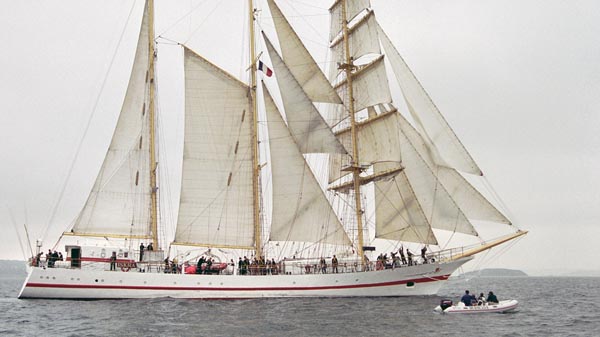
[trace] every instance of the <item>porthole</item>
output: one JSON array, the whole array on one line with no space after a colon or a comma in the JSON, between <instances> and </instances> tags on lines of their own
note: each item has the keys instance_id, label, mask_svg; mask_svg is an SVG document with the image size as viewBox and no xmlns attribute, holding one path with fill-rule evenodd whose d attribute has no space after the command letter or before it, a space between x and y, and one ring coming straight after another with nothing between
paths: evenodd
<instances>
[{"instance_id":1,"label":"porthole","mask_svg":"<svg viewBox=\"0 0 600 337\"><path fill-rule=\"evenodd\" d=\"M409 288L414 287L415 285L415 283L411 281L407 282L406 286Z\"/></svg>"}]
</instances>

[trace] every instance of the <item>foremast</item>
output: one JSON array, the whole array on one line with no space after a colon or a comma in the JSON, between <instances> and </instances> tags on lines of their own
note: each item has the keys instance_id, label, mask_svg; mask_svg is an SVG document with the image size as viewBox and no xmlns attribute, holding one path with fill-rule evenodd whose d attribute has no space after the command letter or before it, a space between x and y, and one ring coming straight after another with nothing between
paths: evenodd
<instances>
[{"instance_id":1,"label":"foremast","mask_svg":"<svg viewBox=\"0 0 600 337\"><path fill-rule=\"evenodd\" d=\"M347 85L348 103L347 107L351 123L352 155L351 167L355 200L355 212L357 224L358 238L357 252L361 260L364 260L363 248L364 244L362 216L361 189L360 173L362 171L360 166L357 134L357 129L353 94L352 73L355 67L353 61L350 51L349 38L349 32L347 16L347 0L342 0L341 6L342 10L342 28L345 59L345 63L339 66L345 71Z\"/></svg>"},{"instance_id":2,"label":"foremast","mask_svg":"<svg viewBox=\"0 0 600 337\"><path fill-rule=\"evenodd\" d=\"M157 168L155 140L156 136L155 113L155 99L156 84L154 80L155 76L155 66L156 52L154 40L154 0L148 0L147 4L149 17L148 38L149 47L148 52L149 61L148 65L149 87L149 117L150 137L149 141L150 161L150 178L151 200L151 222L150 226L153 246L159 248L158 233L158 196L157 177L156 172Z\"/></svg>"},{"instance_id":3,"label":"foremast","mask_svg":"<svg viewBox=\"0 0 600 337\"><path fill-rule=\"evenodd\" d=\"M250 65L250 89L252 125L252 161L253 169L252 178L253 202L253 212L255 256L258 257L262 256L262 242L261 237L262 235L260 219L260 197L259 178L260 172L259 165L258 134L258 112L256 96L256 90L257 84L256 73L257 69L256 64L255 32L254 28L255 14L253 0L248 0L249 37Z\"/></svg>"}]
</instances>

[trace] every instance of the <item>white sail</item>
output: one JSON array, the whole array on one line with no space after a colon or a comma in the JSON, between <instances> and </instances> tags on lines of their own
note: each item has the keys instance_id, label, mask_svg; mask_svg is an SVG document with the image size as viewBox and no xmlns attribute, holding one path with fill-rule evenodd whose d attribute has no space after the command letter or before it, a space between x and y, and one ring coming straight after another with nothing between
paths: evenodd
<instances>
[{"instance_id":1,"label":"white sail","mask_svg":"<svg viewBox=\"0 0 600 337\"><path fill-rule=\"evenodd\" d=\"M344 229L324 194L312 172L299 150L266 88L263 83L263 89L269 134L269 144L271 155L271 166L273 195L272 199L273 208L270 241L299 241L349 245L350 241Z\"/></svg>"},{"instance_id":2,"label":"white sail","mask_svg":"<svg viewBox=\"0 0 600 337\"><path fill-rule=\"evenodd\" d=\"M276 51L267 37L263 33L269 55L273 64L283 103L288 127L295 141L298 145L302 153L346 153L345 149L335 136L323 118L305 93L300 85Z\"/></svg>"},{"instance_id":3,"label":"white sail","mask_svg":"<svg viewBox=\"0 0 600 337\"><path fill-rule=\"evenodd\" d=\"M379 41L377 33L377 23L375 19L375 16L371 10L366 16L349 29L349 45L350 55L356 60L365 55L370 54L379 54L381 53ZM345 54L343 38L341 36L331 43L332 60L341 60Z\"/></svg>"},{"instance_id":4,"label":"white sail","mask_svg":"<svg viewBox=\"0 0 600 337\"><path fill-rule=\"evenodd\" d=\"M73 234L84 235L146 237L150 237L150 218L151 196L150 178L149 121L147 109L149 82L147 75L149 64L149 21L147 7L143 16L134 62L126 94L109 148L92 190L72 229Z\"/></svg>"},{"instance_id":5,"label":"white sail","mask_svg":"<svg viewBox=\"0 0 600 337\"><path fill-rule=\"evenodd\" d=\"M486 199L463 177L454 169L436 165L429 152L426 143L415 129L401 116L399 116L399 126L403 133L437 177L440 182L449 193L458 206L469 219L483 220L507 224L511 222Z\"/></svg>"},{"instance_id":6,"label":"white sail","mask_svg":"<svg viewBox=\"0 0 600 337\"><path fill-rule=\"evenodd\" d=\"M358 123L357 138L360 162L360 165L371 165L377 162L391 162L400 163L401 159L400 145L398 135L399 131L398 126L398 112L394 111L380 115ZM346 128L337 134L341 142L345 143L350 141L350 128Z\"/></svg>"},{"instance_id":7,"label":"white sail","mask_svg":"<svg viewBox=\"0 0 600 337\"><path fill-rule=\"evenodd\" d=\"M409 105L411 114L418 128L422 133L430 148L435 149L436 164L453 168L464 172L479 175L483 174L470 155L452 130L431 99L402 58L383 30L379 26L379 35L387 57L392 67L405 99Z\"/></svg>"},{"instance_id":8,"label":"white sail","mask_svg":"<svg viewBox=\"0 0 600 337\"><path fill-rule=\"evenodd\" d=\"M384 239L397 240L407 242L415 242L427 244L437 244L437 241L433 233L429 222L423 211L407 177L405 172L400 172L399 174L386 180L375 182L375 192L376 218L375 237ZM376 166L379 171L385 170L388 164L378 164Z\"/></svg>"},{"instance_id":9,"label":"white sail","mask_svg":"<svg viewBox=\"0 0 600 337\"><path fill-rule=\"evenodd\" d=\"M383 56L381 56L368 64L359 68L353 75L352 81L354 96L355 111L359 111L368 107L384 103L390 103L392 102L385 66L383 60ZM348 96L343 94L346 92L347 82L345 79L334 87L343 98L345 106L348 106Z\"/></svg>"},{"instance_id":10,"label":"white sail","mask_svg":"<svg viewBox=\"0 0 600 337\"><path fill-rule=\"evenodd\" d=\"M402 163L405 168L404 171L418 200L420 205L432 228L442 229L452 231L473 235L477 236L477 233L465 215L439 180L406 136L400 132L400 139L402 155Z\"/></svg>"},{"instance_id":11,"label":"white sail","mask_svg":"<svg viewBox=\"0 0 600 337\"><path fill-rule=\"evenodd\" d=\"M215 247L251 247L254 242L252 167L252 117L249 87L188 49L184 47L185 91L185 124L184 151L181 196L175 242L181 244L194 244Z\"/></svg>"},{"instance_id":12,"label":"white sail","mask_svg":"<svg viewBox=\"0 0 600 337\"><path fill-rule=\"evenodd\" d=\"M315 102L338 103L343 103L325 76L308 51L274 1L275 0L267 0L276 29L283 58L289 70L305 92L311 101Z\"/></svg>"},{"instance_id":13,"label":"white sail","mask_svg":"<svg viewBox=\"0 0 600 337\"><path fill-rule=\"evenodd\" d=\"M329 40L332 41L341 33L343 24L342 19L342 6L345 2L346 6L346 17L348 22L349 22L365 9L370 8L370 0L358 0L346 1L336 0L334 4L329 8L330 14L330 33Z\"/></svg>"}]
</instances>

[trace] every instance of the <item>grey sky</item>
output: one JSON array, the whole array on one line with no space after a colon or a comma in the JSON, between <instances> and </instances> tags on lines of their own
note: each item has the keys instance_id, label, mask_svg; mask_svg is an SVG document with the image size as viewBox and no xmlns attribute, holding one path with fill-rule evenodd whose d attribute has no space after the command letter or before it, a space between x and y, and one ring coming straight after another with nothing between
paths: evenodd
<instances>
[{"instance_id":1,"label":"grey sky","mask_svg":"<svg viewBox=\"0 0 600 337\"><path fill-rule=\"evenodd\" d=\"M600 4L595 1L408 1L372 0L377 18L508 207L517 226L532 232L511 250L492 262L492 266L518 268L535 273L560 273L571 270L599 270L600 266L594 256L599 256L600 186L600 113ZM22 258L9 211L20 226L27 221L32 237L41 237L87 124L111 60L115 58L61 204L45 241L49 246L77 214L90 189L109 142L125 89L134 50L135 27L139 25L141 1L1 1L0 9L0 75L0 224L4 230L0 244L0 258ZM245 31L244 1L181 1L172 9L170 1L157 1L157 32L189 46L243 80L248 55L240 38ZM178 46L160 44L159 62L160 106L164 141L177 151L182 130L181 52ZM324 61L328 20L325 12L331 1L283 1L278 2L320 62ZM168 170L173 177L179 172L177 153L168 153ZM274 38L266 7L261 19L266 33ZM113 54L125 26L123 48ZM183 15L199 5L194 14L172 25ZM178 182L171 183L171 193L178 191ZM300 18L298 11L310 14Z\"/></svg>"}]
</instances>

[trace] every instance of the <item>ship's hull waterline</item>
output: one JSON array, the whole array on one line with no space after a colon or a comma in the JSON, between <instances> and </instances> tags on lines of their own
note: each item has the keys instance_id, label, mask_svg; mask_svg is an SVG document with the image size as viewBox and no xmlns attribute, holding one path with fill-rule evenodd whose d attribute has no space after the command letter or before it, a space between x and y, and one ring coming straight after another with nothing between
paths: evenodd
<instances>
[{"instance_id":1,"label":"ship's hull waterline","mask_svg":"<svg viewBox=\"0 0 600 337\"><path fill-rule=\"evenodd\" d=\"M92 271L76 269L50 268L32 268L18 298L90 299L160 298L164 297L198 299L226 299L292 297L418 296L423 295L434 295L453 272L472 258L465 258L450 262L426 264L378 271L347 273L291 275L266 275L262 276L244 275L199 275L144 273L115 271Z\"/></svg>"}]
</instances>

